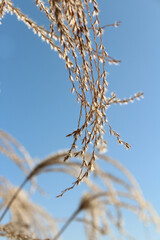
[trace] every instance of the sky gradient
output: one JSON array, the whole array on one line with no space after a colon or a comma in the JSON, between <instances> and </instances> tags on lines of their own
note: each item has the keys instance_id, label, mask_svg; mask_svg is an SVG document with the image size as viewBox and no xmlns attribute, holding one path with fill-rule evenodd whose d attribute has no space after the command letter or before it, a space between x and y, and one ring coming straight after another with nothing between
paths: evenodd
<instances>
[{"instance_id":1,"label":"sky gradient","mask_svg":"<svg viewBox=\"0 0 160 240\"><path fill-rule=\"evenodd\" d=\"M140 91L144 92L144 99L124 106L113 106L108 111L108 116L111 126L121 135L122 139L128 142L132 147L129 152L122 146L118 145L115 138L109 135L108 129L106 129L106 138L108 142L108 155L118 160L129 169L138 181L143 191L145 198L152 203L156 210L160 213L160 158L159 154L160 142L160 109L159 111L160 99L159 95L160 87L160 0L138 0L132 1L122 0L100 1L100 13L101 25L113 23L116 21L122 21L120 27L116 28L111 27L104 30L104 44L108 53L115 58L123 61L119 66L107 66L109 86L110 92L115 91L118 97L122 98L129 97ZM21 142L29 152L32 157L41 159L50 154L62 149L69 149L72 140L64 137L75 129L79 112L79 107L73 95L70 94L71 85L68 78L68 74L62 59L59 59L57 54L45 43L14 16L6 15L0 27L0 128L13 136ZM0 167L0 175L8 176L14 184L19 184L22 180L22 175L12 163L6 158L1 156ZM45 17L37 10L32 1L16 0L15 5L21 8L22 12L41 24L45 23ZM136 228L137 240L158 240L159 236L154 233L154 228L150 230L150 235L145 236L145 232L141 224L136 224L133 218ZM56 189L52 192L49 200L41 199L42 206L44 204L49 211L53 210L52 202L58 190L65 187L62 179L57 184ZM47 187L47 192L50 192L53 184L47 183L55 180L51 175L41 179ZM58 203L63 209L60 210L69 216L70 211L63 203L63 199L60 199ZM70 227L64 235L64 239L75 239L74 235L71 237ZM70 199L74 193L68 193L64 198L66 205L70 203ZM132 218L128 224L131 232L135 232L132 226ZM74 190L75 202L72 204L76 206L76 201L79 196L75 194L78 189ZM78 239L84 239L80 235Z\"/></svg>"}]
</instances>

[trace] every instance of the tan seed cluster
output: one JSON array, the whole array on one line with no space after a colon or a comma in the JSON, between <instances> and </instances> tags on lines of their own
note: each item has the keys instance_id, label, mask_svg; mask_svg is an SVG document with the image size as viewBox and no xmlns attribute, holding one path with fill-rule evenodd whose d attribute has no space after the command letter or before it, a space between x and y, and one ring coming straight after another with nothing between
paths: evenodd
<instances>
[{"instance_id":1,"label":"tan seed cluster","mask_svg":"<svg viewBox=\"0 0 160 240\"><path fill-rule=\"evenodd\" d=\"M35 0L36 5L42 13L44 13L49 22L49 29L40 26L25 15L17 8L13 4L11 0L1 0L0 7L0 21L5 13L15 14L19 20L23 21L28 27L44 41L49 44L51 48L58 52L59 57L63 59L68 70L70 80L72 85L71 92L75 93L77 101L80 106L80 112L77 127L73 132L67 135L68 137L72 136L73 140L72 144L65 159L65 161L73 156L81 156L83 160L81 166L81 170L77 179L76 185L85 177L86 177L93 168L96 152L105 152L107 148L107 143L104 138L105 130L105 125L108 125L111 134L115 136L118 142L123 145L128 149L131 148L129 144L121 139L119 134L115 131L112 128L108 121L107 112L108 107L114 104L127 104L128 102L132 102L143 95L141 92L128 99L122 99L117 98L115 93L111 94L111 96L107 96L108 84L107 80L106 63L117 65L120 62L109 56L105 49L103 42L103 32L105 27L110 26L119 26L120 22L116 22L112 24L101 26L99 18L99 7L96 0L51 0L45 1L39 0ZM92 153L90 160L86 162L85 155L88 149L91 149Z\"/></svg>"}]
</instances>

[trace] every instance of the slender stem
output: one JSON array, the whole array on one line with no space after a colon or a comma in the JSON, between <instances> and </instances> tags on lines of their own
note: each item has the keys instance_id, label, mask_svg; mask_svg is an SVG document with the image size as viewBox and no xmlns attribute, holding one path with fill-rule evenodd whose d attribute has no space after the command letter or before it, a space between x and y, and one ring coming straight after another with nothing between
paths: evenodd
<instances>
[{"instance_id":1,"label":"slender stem","mask_svg":"<svg viewBox=\"0 0 160 240\"><path fill-rule=\"evenodd\" d=\"M3 212L0 218L0 223L8 211L13 202L16 198L24 186L30 178L30 173L26 179L25 177L25 179L17 190L8 203Z\"/></svg>"},{"instance_id":2,"label":"slender stem","mask_svg":"<svg viewBox=\"0 0 160 240\"><path fill-rule=\"evenodd\" d=\"M62 234L68 226L74 219L78 214L79 213L81 209L79 207L66 222L64 225L54 238L53 240L57 240Z\"/></svg>"}]
</instances>

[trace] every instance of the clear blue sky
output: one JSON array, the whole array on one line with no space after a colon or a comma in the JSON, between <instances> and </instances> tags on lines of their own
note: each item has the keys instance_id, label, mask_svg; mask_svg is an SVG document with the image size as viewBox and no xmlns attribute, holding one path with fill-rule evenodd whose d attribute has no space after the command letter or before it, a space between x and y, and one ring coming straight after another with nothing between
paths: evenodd
<instances>
[{"instance_id":1,"label":"clear blue sky","mask_svg":"<svg viewBox=\"0 0 160 240\"><path fill-rule=\"evenodd\" d=\"M160 214L160 158L159 154L160 142L160 109L159 111L160 100L160 0L136 0L132 1L124 0L100 1L100 17L102 25L108 24L121 20L123 24L118 28L107 28L104 33L104 43L109 54L117 59L121 59L122 63L118 66L108 66L109 77L108 78L110 91L115 91L120 98L129 97L139 91L143 91L145 95L145 100L137 101L133 104L122 106L116 106L109 109L109 119L112 127L120 133L123 139L130 143L132 147L131 151L127 151L121 146L117 144L116 140L112 137L106 136L109 144L108 155L115 158L125 165L131 171L138 181L143 191L145 198L150 201ZM79 111L79 107L70 91L71 86L68 78L68 74L63 62L54 51L51 51L49 46L39 38L21 22L17 20L15 16L6 15L0 28L0 128L11 134L23 144L30 153L32 157L37 157L41 159L51 153L61 149L65 149L69 148L71 141L65 136L75 128ZM0 167L0 175L7 175L15 184L19 184L22 180L22 176L7 159L1 156ZM24 1L15 0L15 4L26 14L43 25L44 18L34 6L32 0ZM45 204L49 211L53 211L53 201L58 201L53 198L57 194L56 190L51 195L50 199L40 201ZM142 240L145 238L142 226L136 225L137 239ZM54 178L51 176L44 179L48 193L55 184L47 184ZM64 209L66 216L71 211L64 205L63 200L59 200L58 204ZM64 239L75 239L75 238L68 229ZM64 195L65 203L69 204L72 193ZM158 235L152 233L150 240L159 240ZM64 188L62 181L59 181L56 188ZM134 234L133 228L131 223L130 227Z\"/></svg>"}]
</instances>

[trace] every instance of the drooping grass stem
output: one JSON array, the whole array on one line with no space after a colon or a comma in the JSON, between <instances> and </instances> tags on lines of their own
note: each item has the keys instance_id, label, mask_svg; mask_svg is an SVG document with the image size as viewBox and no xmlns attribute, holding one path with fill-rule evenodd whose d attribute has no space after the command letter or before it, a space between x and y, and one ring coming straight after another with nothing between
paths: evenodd
<instances>
[{"instance_id":1,"label":"drooping grass stem","mask_svg":"<svg viewBox=\"0 0 160 240\"><path fill-rule=\"evenodd\" d=\"M61 229L53 239L53 240L57 240L62 234L69 225L75 218L81 210L82 209L78 208L66 222Z\"/></svg>"},{"instance_id":2,"label":"drooping grass stem","mask_svg":"<svg viewBox=\"0 0 160 240\"><path fill-rule=\"evenodd\" d=\"M16 198L27 182L30 178L31 173L30 175L29 173L28 177L25 178L25 179L17 190L12 197L5 208L0 218L0 223L8 211L13 202Z\"/></svg>"}]
</instances>

